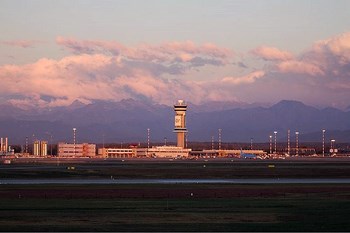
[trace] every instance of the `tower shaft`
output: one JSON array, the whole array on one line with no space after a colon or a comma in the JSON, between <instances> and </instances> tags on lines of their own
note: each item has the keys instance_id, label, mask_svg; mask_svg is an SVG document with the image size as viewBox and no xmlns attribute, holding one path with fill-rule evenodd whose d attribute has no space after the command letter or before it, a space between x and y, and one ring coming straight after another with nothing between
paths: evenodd
<instances>
[{"instance_id":1,"label":"tower shaft","mask_svg":"<svg viewBox=\"0 0 350 233\"><path fill-rule=\"evenodd\" d=\"M176 104L174 105L175 117L175 124L174 131L177 135L177 146L183 148L185 147L185 133L187 132L186 123L186 113L187 107L186 103L182 100L178 100Z\"/></svg>"}]
</instances>

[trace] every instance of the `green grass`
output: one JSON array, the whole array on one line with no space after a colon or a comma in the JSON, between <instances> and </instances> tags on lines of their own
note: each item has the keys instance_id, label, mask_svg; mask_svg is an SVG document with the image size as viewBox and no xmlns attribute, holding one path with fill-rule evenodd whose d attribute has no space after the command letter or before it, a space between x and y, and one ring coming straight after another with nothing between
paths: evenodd
<instances>
[{"instance_id":1,"label":"green grass","mask_svg":"<svg viewBox=\"0 0 350 233\"><path fill-rule=\"evenodd\" d=\"M164 199L160 200L154 199L0 199L0 231L350 231L350 223L347 218L350 211L350 200L335 198L314 198L299 197L297 198L247 198L225 199L221 198L211 199L198 199L194 198L180 199Z\"/></svg>"}]
</instances>

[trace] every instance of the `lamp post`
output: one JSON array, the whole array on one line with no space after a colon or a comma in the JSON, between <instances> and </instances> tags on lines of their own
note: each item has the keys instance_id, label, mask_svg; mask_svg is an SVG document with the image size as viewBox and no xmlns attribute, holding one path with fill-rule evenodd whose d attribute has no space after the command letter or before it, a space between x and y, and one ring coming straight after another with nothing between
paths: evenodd
<instances>
[{"instance_id":1,"label":"lamp post","mask_svg":"<svg viewBox=\"0 0 350 233\"><path fill-rule=\"evenodd\" d=\"M325 154L325 131L327 130L323 129L322 132L322 146L323 150L322 148L323 152L322 154L324 158Z\"/></svg>"},{"instance_id":2,"label":"lamp post","mask_svg":"<svg viewBox=\"0 0 350 233\"><path fill-rule=\"evenodd\" d=\"M287 144L287 148L288 152L287 153L289 157L290 155L290 131L288 128L287 135L288 140L287 138L288 141Z\"/></svg>"},{"instance_id":3,"label":"lamp post","mask_svg":"<svg viewBox=\"0 0 350 233\"><path fill-rule=\"evenodd\" d=\"M270 148L269 147L270 150L270 154L272 154L272 135L269 136Z\"/></svg>"},{"instance_id":4,"label":"lamp post","mask_svg":"<svg viewBox=\"0 0 350 233\"><path fill-rule=\"evenodd\" d=\"M296 156L299 156L299 145L298 142L299 144L298 139L299 132L297 132L299 131L295 132L296 136Z\"/></svg>"},{"instance_id":5,"label":"lamp post","mask_svg":"<svg viewBox=\"0 0 350 233\"><path fill-rule=\"evenodd\" d=\"M218 137L219 141L219 148L217 149L221 150L221 139L222 129L220 129L222 128L218 129L218 133L219 139Z\"/></svg>"},{"instance_id":6,"label":"lamp post","mask_svg":"<svg viewBox=\"0 0 350 233\"><path fill-rule=\"evenodd\" d=\"M76 155L76 130L78 129L74 128L73 129L73 137L74 151L74 158Z\"/></svg>"},{"instance_id":7,"label":"lamp post","mask_svg":"<svg viewBox=\"0 0 350 233\"><path fill-rule=\"evenodd\" d=\"M332 157L335 153L335 139L332 139L331 142L331 151L330 152L332 153Z\"/></svg>"},{"instance_id":8,"label":"lamp post","mask_svg":"<svg viewBox=\"0 0 350 233\"><path fill-rule=\"evenodd\" d=\"M148 127L147 132L147 149L149 149L150 145L150 130Z\"/></svg>"},{"instance_id":9,"label":"lamp post","mask_svg":"<svg viewBox=\"0 0 350 233\"><path fill-rule=\"evenodd\" d=\"M274 131L274 148L275 152L274 150L275 154L277 154L277 131Z\"/></svg>"}]
</instances>

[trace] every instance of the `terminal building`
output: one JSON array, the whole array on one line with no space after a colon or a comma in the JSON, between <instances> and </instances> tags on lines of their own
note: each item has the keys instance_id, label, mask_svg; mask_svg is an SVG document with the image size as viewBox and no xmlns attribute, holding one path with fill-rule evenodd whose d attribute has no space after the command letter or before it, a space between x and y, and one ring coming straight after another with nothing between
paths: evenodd
<instances>
[{"instance_id":1,"label":"terminal building","mask_svg":"<svg viewBox=\"0 0 350 233\"><path fill-rule=\"evenodd\" d=\"M209 157L228 157L243 158L245 154L246 155L248 154L250 155L254 155L262 158L267 156L267 154L265 151L261 150L204 150L200 151L193 151L189 154L191 154L191 156L204 157L208 156Z\"/></svg>"},{"instance_id":2,"label":"terminal building","mask_svg":"<svg viewBox=\"0 0 350 233\"><path fill-rule=\"evenodd\" d=\"M78 144L64 143L60 142L62 143L58 143L58 149L57 147L58 153L58 157L73 157L71 158L80 157L95 157L96 155L96 146L95 144L83 143Z\"/></svg>"},{"instance_id":3,"label":"terminal building","mask_svg":"<svg viewBox=\"0 0 350 233\"><path fill-rule=\"evenodd\" d=\"M109 158L129 158L136 157L136 148L99 148L98 151L98 155L102 157Z\"/></svg>"},{"instance_id":4,"label":"terminal building","mask_svg":"<svg viewBox=\"0 0 350 233\"><path fill-rule=\"evenodd\" d=\"M191 152L191 149L185 149L181 147L173 146L154 146L150 148L135 148L137 147L129 148L102 148L98 149L98 156L108 158L147 158L151 158L149 157L156 158L165 158L188 157L190 152Z\"/></svg>"},{"instance_id":5,"label":"terminal building","mask_svg":"<svg viewBox=\"0 0 350 233\"><path fill-rule=\"evenodd\" d=\"M137 157L144 157L163 158L180 158L188 157L190 152L191 152L191 149L187 149L177 146L153 146L153 147L146 149L148 148L141 148L137 150Z\"/></svg>"}]
</instances>

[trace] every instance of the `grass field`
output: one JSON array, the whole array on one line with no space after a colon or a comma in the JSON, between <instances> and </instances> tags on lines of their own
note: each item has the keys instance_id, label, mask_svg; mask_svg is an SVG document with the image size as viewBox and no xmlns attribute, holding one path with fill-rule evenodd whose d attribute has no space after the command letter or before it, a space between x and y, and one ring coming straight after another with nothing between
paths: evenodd
<instances>
[{"instance_id":1,"label":"grass field","mask_svg":"<svg viewBox=\"0 0 350 233\"><path fill-rule=\"evenodd\" d=\"M207 185L148 185L90 186L55 186L51 185L23 186L6 185L1 187L0 192L3 196L0 200L0 231L350 231L350 223L347 218L350 211L350 185L341 186L336 185ZM233 189L238 191L240 195L234 195ZM167 194L158 196L160 191ZM225 191L233 195L224 195ZM308 190L314 190L314 192L304 192Z\"/></svg>"},{"instance_id":2,"label":"grass field","mask_svg":"<svg viewBox=\"0 0 350 233\"><path fill-rule=\"evenodd\" d=\"M350 211L350 184L172 184L121 184L99 185L10 185L0 184L0 231L162 231L327 231L350 231L350 223L348 219ZM66 161L59 163L22 163L0 166L0 178L13 179L32 178L78 178L82 179L99 178L172 178L322 178L350 178L350 161L335 162L325 161L318 162L298 161L233 161L228 160L214 162L200 161L161 162L151 161L143 162L123 161L112 161L111 163L104 161L80 163ZM274 164L275 168L269 168L269 164ZM66 168L74 166L74 170Z\"/></svg>"},{"instance_id":3,"label":"grass field","mask_svg":"<svg viewBox=\"0 0 350 233\"><path fill-rule=\"evenodd\" d=\"M210 161L200 160L202 161L159 161L153 160L138 162L131 160L127 160L95 161L87 159L84 163L77 163L73 160L63 160L58 163L54 158L50 163L44 164L34 160L26 163L15 163L11 165L0 165L0 178L82 178L109 178L112 176L116 178L189 178L222 178L304 178L350 178L350 160L338 161L327 160L321 161L280 161L282 160L268 161L224 160L219 159ZM75 170L68 170L67 167L74 166ZM272 164L273 168L268 167Z\"/></svg>"}]
</instances>

